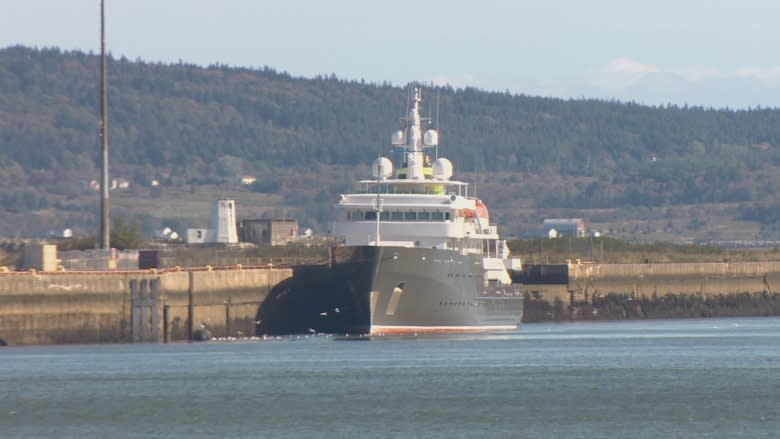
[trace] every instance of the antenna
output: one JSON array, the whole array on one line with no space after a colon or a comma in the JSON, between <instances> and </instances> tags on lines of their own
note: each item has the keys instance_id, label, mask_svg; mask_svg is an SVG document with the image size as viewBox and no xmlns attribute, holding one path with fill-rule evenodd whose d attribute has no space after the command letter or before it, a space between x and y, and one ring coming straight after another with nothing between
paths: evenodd
<instances>
[{"instance_id":1,"label":"antenna","mask_svg":"<svg viewBox=\"0 0 780 439\"><path fill-rule=\"evenodd\" d=\"M441 134L439 128L439 119L440 97L440 89L438 86L437 88L436 111L435 128L437 132L439 135ZM435 146L435 156L437 160L438 158L438 152L439 142L437 142Z\"/></svg>"},{"instance_id":2,"label":"antenna","mask_svg":"<svg viewBox=\"0 0 780 439\"><path fill-rule=\"evenodd\" d=\"M473 193L474 198L477 198L477 176L476 163L475 163L473 171L473 184L474 188Z\"/></svg>"},{"instance_id":3,"label":"antenna","mask_svg":"<svg viewBox=\"0 0 780 439\"><path fill-rule=\"evenodd\" d=\"M101 225L100 248L106 250L110 249L109 212L109 199L108 152L109 148L108 137L107 80L107 63L105 51L105 37L104 0L101 0L100 4L101 54L101 126L102 148L102 158L101 173L102 177L100 206L101 208Z\"/></svg>"},{"instance_id":4,"label":"antenna","mask_svg":"<svg viewBox=\"0 0 780 439\"><path fill-rule=\"evenodd\" d=\"M406 112L409 107L410 107L411 95L413 88L413 86L409 86L409 88L407 88L407 94L406 99L407 97L406 105L401 111L402 117L405 121L406 116Z\"/></svg>"},{"instance_id":5,"label":"antenna","mask_svg":"<svg viewBox=\"0 0 780 439\"><path fill-rule=\"evenodd\" d=\"M439 119L440 99L440 88L437 87L436 111L435 127L438 132L439 129Z\"/></svg>"}]
</instances>

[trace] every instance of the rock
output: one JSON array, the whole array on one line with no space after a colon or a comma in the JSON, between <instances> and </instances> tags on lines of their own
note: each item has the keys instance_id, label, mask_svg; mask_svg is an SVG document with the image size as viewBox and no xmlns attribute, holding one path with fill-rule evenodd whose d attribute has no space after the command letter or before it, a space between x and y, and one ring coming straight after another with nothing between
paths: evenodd
<instances>
[{"instance_id":1,"label":"rock","mask_svg":"<svg viewBox=\"0 0 780 439\"><path fill-rule=\"evenodd\" d=\"M208 341L212 339L213 337L212 333L207 328L203 328L198 330L193 334L193 340L196 341Z\"/></svg>"}]
</instances>

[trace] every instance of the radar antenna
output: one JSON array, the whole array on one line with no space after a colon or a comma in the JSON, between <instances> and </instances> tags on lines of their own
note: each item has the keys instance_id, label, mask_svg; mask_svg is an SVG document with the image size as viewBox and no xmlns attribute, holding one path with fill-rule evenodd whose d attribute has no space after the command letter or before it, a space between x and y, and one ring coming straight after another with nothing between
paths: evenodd
<instances>
[{"instance_id":1,"label":"radar antenna","mask_svg":"<svg viewBox=\"0 0 780 439\"><path fill-rule=\"evenodd\" d=\"M436 111L435 122L435 129L437 133L441 133L440 129L439 128L439 119L440 97L440 89L441 88L437 87ZM438 159L438 153L439 141L435 146L435 158Z\"/></svg>"}]
</instances>

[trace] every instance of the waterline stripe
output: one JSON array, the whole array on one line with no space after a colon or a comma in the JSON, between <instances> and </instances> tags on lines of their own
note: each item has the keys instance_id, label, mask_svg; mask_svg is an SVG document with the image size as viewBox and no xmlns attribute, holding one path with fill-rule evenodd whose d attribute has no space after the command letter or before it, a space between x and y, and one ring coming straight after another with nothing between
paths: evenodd
<instances>
[{"instance_id":1,"label":"waterline stripe","mask_svg":"<svg viewBox=\"0 0 780 439\"><path fill-rule=\"evenodd\" d=\"M394 326L372 325L370 335L387 334L431 333L458 332L478 332L501 331L507 331L516 330L518 326L514 325L477 326Z\"/></svg>"}]
</instances>

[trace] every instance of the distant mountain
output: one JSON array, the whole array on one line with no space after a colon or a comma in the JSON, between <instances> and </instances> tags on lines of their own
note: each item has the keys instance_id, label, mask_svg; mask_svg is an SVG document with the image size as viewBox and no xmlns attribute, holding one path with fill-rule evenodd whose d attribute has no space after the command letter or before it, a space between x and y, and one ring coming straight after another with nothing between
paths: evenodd
<instances>
[{"instance_id":1,"label":"distant mountain","mask_svg":"<svg viewBox=\"0 0 780 439\"><path fill-rule=\"evenodd\" d=\"M531 234L540 214L583 211L637 206L657 208L705 203L743 203L747 206L774 206L780 181L780 110L718 111L698 107L648 106L610 101L543 98L465 88L440 87L424 89L425 110L441 128L440 154L452 159L463 179L478 181L477 189L514 234ZM368 163L379 154L392 156L389 139L406 105L407 91L390 85L340 80L334 76L304 79L271 69L243 69L216 65L206 68L185 64L149 63L122 58L109 60L109 119L112 175L128 179L139 197L146 196L152 204L159 193L147 188L153 178L166 188L187 188L195 196L200 185L232 188L242 175L255 176L255 184L240 189L282 196L277 212L306 206L303 221L324 232L336 194L351 188L353 177L366 177ZM28 236L46 228L79 227L88 231L96 219L83 208L91 180L98 178L99 132L99 59L93 54L11 46L0 53L0 236ZM655 96L669 96L690 84L676 77L655 75L643 78L635 87ZM772 220L761 216L749 220L767 223ZM513 208L531 209L520 215ZM122 213L134 215L129 206Z\"/></svg>"},{"instance_id":2,"label":"distant mountain","mask_svg":"<svg viewBox=\"0 0 780 439\"><path fill-rule=\"evenodd\" d=\"M775 102L771 107L780 108L780 88L761 83L754 79L745 79L734 77L715 78L692 81L671 72L650 72L641 75L637 80L628 86L609 89L592 89L592 95L618 98L631 96L633 100L650 105L666 105L672 103L686 102L690 106L700 105L705 101L716 108L725 109L743 109L756 107L750 103L759 102Z\"/></svg>"}]
</instances>

